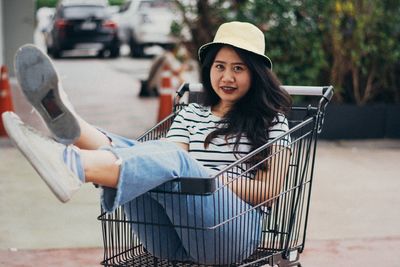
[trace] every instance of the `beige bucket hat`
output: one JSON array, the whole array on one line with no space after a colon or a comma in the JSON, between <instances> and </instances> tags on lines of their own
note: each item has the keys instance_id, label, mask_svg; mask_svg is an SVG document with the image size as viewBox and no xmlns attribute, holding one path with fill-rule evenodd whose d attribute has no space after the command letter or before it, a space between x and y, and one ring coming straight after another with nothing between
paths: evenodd
<instances>
[{"instance_id":1,"label":"beige bucket hat","mask_svg":"<svg viewBox=\"0 0 400 267\"><path fill-rule=\"evenodd\" d=\"M248 51L264 58L267 65L272 70L272 62L265 54L265 40L263 32L255 26L253 24L245 22L234 21L232 22L228 22L220 25L214 38L213 42L208 43L200 47L198 53L199 58L200 62L204 62L203 61L208 49L213 45L218 44L226 44Z\"/></svg>"}]
</instances>

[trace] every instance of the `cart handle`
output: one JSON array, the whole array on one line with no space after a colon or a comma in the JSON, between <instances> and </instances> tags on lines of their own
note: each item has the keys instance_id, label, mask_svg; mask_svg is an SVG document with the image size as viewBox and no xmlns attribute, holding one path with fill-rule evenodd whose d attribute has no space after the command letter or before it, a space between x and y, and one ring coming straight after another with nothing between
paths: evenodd
<instances>
[{"instance_id":1,"label":"cart handle","mask_svg":"<svg viewBox=\"0 0 400 267\"><path fill-rule=\"evenodd\" d=\"M319 110L324 111L327 105L332 99L334 93L333 86L296 86L282 85L281 88L287 91L291 95L315 96L320 96L322 97L319 104ZM183 83L177 91L177 95L175 99L175 104L178 104L181 97L187 92L203 92L203 85L200 83Z\"/></svg>"},{"instance_id":2,"label":"cart handle","mask_svg":"<svg viewBox=\"0 0 400 267\"><path fill-rule=\"evenodd\" d=\"M331 86L298 86L282 85L281 88L285 90L291 95L296 95L319 96L323 96L329 102L331 99L333 95L333 87ZM203 90L203 85L200 83L183 83L179 88L177 91L177 95L181 98L184 94L184 93L189 91L192 92L202 92Z\"/></svg>"},{"instance_id":3,"label":"cart handle","mask_svg":"<svg viewBox=\"0 0 400 267\"><path fill-rule=\"evenodd\" d=\"M333 87L331 86L294 86L284 85L280 87L287 91L290 95L295 95L316 96L321 96L325 98L329 101L330 101L333 95Z\"/></svg>"}]
</instances>

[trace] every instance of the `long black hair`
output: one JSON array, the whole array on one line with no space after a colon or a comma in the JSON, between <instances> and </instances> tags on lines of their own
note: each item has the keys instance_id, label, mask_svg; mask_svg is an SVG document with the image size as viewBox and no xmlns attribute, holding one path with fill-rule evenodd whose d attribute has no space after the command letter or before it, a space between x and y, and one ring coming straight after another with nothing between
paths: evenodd
<instances>
[{"instance_id":1,"label":"long black hair","mask_svg":"<svg viewBox=\"0 0 400 267\"><path fill-rule=\"evenodd\" d=\"M212 139L220 135L225 136L226 140L232 137L236 137L234 149L237 153L240 140L242 136L246 136L250 143L253 150L268 142L268 129L273 125L273 121L276 117L278 113L287 114L291 105L291 99L288 93L280 87L281 83L265 63L265 59L257 55L242 49L231 46L233 48L249 69L251 74L251 85L249 90L245 96L238 100L225 116L221 122L224 127L219 127L207 136L205 142L207 148ZM212 87L210 77L210 71L215 58L218 52L224 45L215 44L209 48L202 63L201 72L202 81L205 93L203 103L206 106L214 106L218 104L220 100L219 96L215 93Z\"/></svg>"}]
</instances>

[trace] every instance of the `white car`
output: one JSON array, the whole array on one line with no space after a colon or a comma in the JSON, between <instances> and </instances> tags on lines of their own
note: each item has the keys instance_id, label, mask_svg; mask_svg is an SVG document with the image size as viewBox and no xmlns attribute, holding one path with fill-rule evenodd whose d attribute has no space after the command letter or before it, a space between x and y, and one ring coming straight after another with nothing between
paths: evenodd
<instances>
[{"instance_id":1,"label":"white car","mask_svg":"<svg viewBox=\"0 0 400 267\"><path fill-rule=\"evenodd\" d=\"M175 19L175 21L181 21L179 12L174 7L173 1L169 0L129 0L122 6L120 10L113 18L119 26L119 38L121 42L129 45L132 57L140 57L144 55L144 47L149 46L158 45L164 48L176 43L177 39L171 35L171 25Z\"/></svg>"},{"instance_id":2,"label":"white car","mask_svg":"<svg viewBox=\"0 0 400 267\"><path fill-rule=\"evenodd\" d=\"M37 28L41 33L45 32L48 28L50 24L55 12L55 8L43 7L42 7L37 10L36 15Z\"/></svg>"}]
</instances>

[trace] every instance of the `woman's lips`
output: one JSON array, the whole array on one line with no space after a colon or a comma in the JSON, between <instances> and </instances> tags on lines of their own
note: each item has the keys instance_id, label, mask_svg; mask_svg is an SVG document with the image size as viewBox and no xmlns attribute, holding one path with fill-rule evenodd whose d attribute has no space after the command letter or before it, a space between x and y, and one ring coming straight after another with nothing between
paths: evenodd
<instances>
[{"instance_id":1,"label":"woman's lips","mask_svg":"<svg viewBox=\"0 0 400 267\"><path fill-rule=\"evenodd\" d=\"M226 94L230 94L235 93L233 92L237 89L235 87L223 86L219 88Z\"/></svg>"}]
</instances>

